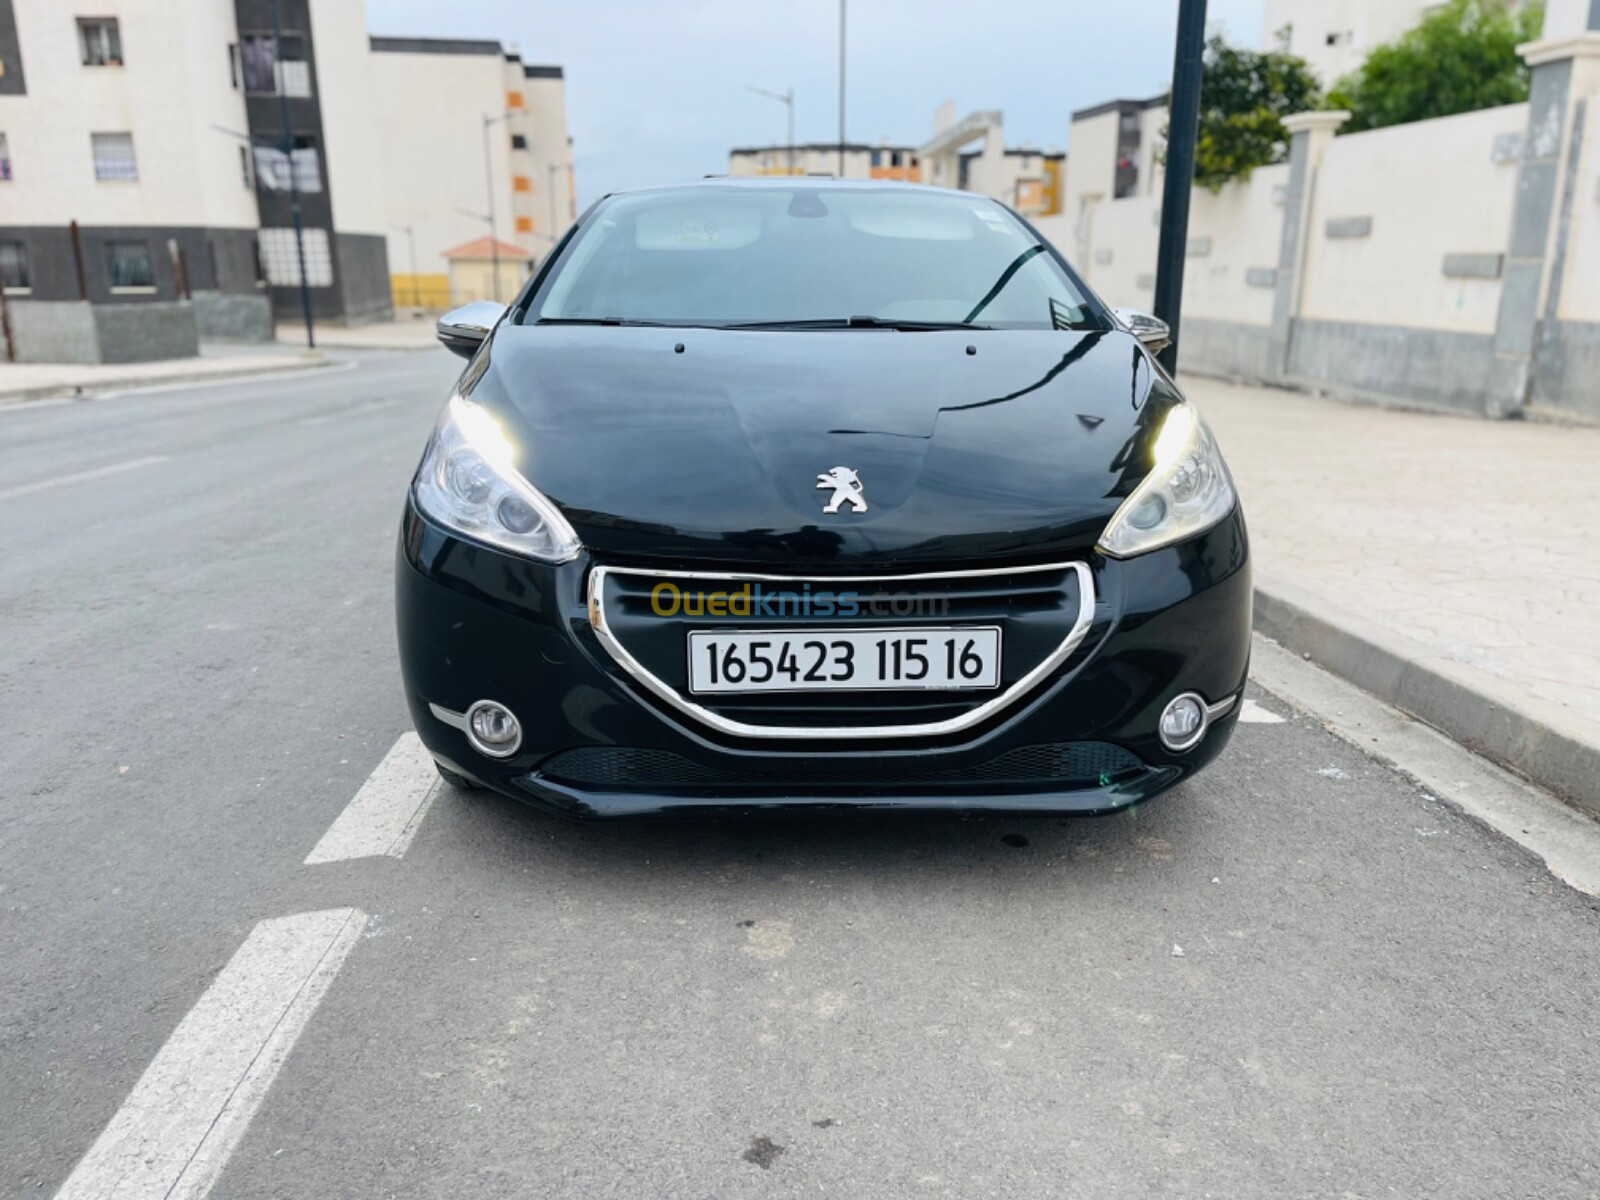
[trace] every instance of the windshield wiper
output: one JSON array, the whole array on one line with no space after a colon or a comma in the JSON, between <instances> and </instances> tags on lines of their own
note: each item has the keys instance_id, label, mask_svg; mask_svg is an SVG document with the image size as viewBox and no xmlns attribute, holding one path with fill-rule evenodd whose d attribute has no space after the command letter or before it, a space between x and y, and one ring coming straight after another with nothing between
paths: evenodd
<instances>
[{"instance_id":1,"label":"windshield wiper","mask_svg":"<svg viewBox=\"0 0 1600 1200\"><path fill-rule=\"evenodd\" d=\"M728 329L747 330L773 329L778 330L847 329L852 328L910 331L927 331L988 329L993 327L959 322L907 320L859 315L846 318L796 319L729 323L720 327Z\"/></svg>"},{"instance_id":2,"label":"windshield wiper","mask_svg":"<svg viewBox=\"0 0 1600 1200\"><path fill-rule=\"evenodd\" d=\"M536 325L578 325L601 326L651 327L709 327L703 323L609 317L539 317L532 323Z\"/></svg>"}]
</instances>

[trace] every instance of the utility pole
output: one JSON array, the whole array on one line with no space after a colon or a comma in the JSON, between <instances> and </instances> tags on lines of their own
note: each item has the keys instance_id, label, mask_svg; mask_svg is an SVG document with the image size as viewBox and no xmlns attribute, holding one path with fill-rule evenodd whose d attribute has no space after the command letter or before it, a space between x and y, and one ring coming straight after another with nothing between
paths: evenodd
<instances>
[{"instance_id":1,"label":"utility pole","mask_svg":"<svg viewBox=\"0 0 1600 1200\"><path fill-rule=\"evenodd\" d=\"M841 179L845 177L846 84L846 10L847 0L840 0L839 17L839 51L838 160L838 174Z\"/></svg>"},{"instance_id":2,"label":"utility pole","mask_svg":"<svg viewBox=\"0 0 1600 1200\"><path fill-rule=\"evenodd\" d=\"M747 84L746 90L758 95L783 103L787 109L787 172L791 177L794 173L795 159L794 119L794 90L792 86L782 93L775 92Z\"/></svg>"},{"instance_id":3,"label":"utility pole","mask_svg":"<svg viewBox=\"0 0 1600 1200\"><path fill-rule=\"evenodd\" d=\"M1158 357L1169 373L1176 375L1190 202L1194 175L1205 36L1206 0L1180 0L1172 85L1169 106L1169 126L1153 314L1171 328L1171 343Z\"/></svg>"},{"instance_id":4,"label":"utility pole","mask_svg":"<svg viewBox=\"0 0 1600 1200\"><path fill-rule=\"evenodd\" d=\"M272 0L274 51L274 86L279 98L279 113L281 129L281 149L285 159L289 178L292 224L294 232L300 285L299 290L308 350L315 350L315 343L311 301L306 269L300 196L293 158L293 139L290 122L290 110L282 65L284 61L282 49L281 0Z\"/></svg>"}]
</instances>

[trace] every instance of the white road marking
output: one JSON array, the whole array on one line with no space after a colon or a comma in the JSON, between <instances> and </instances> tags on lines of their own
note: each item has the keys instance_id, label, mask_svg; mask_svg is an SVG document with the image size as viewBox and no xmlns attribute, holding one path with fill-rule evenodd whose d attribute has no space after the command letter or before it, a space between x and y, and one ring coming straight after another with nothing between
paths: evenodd
<instances>
[{"instance_id":1,"label":"white road marking","mask_svg":"<svg viewBox=\"0 0 1600 1200\"><path fill-rule=\"evenodd\" d=\"M62 486L85 482L168 461L171 456L163 455L153 455L129 460L90 470L67 475L61 475L0 491L0 501L19 497Z\"/></svg>"},{"instance_id":2,"label":"white road marking","mask_svg":"<svg viewBox=\"0 0 1600 1200\"><path fill-rule=\"evenodd\" d=\"M433 760L413 731L402 735L304 861L308 865L365 857L384 856L401 857L408 848L437 790L438 779Z\"/></svg>"},{"instance_id":3,"label":"white road marking","mask_svg":"<svg viewBox=\"0 0 1600 1200\"><path fill-rule=\"evenodd\" d=\"M367 922L366 913L346 907L261 921L175 1030L102 1133L55 1196L59 1200L199 1200L211 1190L293 1046Z\"/></svg>"},{"instance_id":4,"label":"white road marking","mask_svg":"<svg viewBox=\"0 0 1600 1200\"><path fill-rule=\"evenodd\" d=\"M1242 723L1250 723L1273 724L1284 723L1284 718L1273 713L1263 707L1253 700L1248 698L1243 701L1243 706L1238 720Z\"/></svg>"}]
</instances>

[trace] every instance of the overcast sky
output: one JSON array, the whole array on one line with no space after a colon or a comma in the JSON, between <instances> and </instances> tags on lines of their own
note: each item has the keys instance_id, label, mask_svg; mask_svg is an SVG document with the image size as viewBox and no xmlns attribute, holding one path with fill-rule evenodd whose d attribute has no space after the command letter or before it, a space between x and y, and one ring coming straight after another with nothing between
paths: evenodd
<instances>
[{"instance_id":1,"label":"overcast sky","mask_svg":"<svg viewBox=\"0 0 1600 1200\"><path fill-rule=\"evenodd\" d=\"M730 146L783 143L784 106L748 93L745 85L796 91L796 141L836 141L838 0L366 0L369 26L373 34L493 38L519 47L526 61L564 65L581 206L613 189L687 179L725 170ZM918 143L931 134L933 110L952 99L959 114L975 109L1003 109L1007 143L1066 148L1071 111L1117 97L1142 97L1164 91L1170 74L1177 0L849 0L847 136L851 141ZM1263 0L1209 0L1209 18L1234 41L1254 48L1260 40Z\"/></svg>"}]
</instances>

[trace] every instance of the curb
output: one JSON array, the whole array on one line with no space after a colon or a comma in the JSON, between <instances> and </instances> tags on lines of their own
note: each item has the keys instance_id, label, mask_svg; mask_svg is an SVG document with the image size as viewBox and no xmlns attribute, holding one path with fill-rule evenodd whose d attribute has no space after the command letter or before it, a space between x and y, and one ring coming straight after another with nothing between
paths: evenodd
<instances>
[{"instance_id":1,"label":"curb","mask_svg":"<svg viewBox=\"0 0 1600 1200\"><path fill-rule=\"evenodd\" d=\"M315 361L295 359L272 365L258 364L248 368L202 372L195 371L156 377L131 377L96 380L89 384L57 384L0 393L0 407L48 399L90 399L101 392L141 388L158 388L165 385L215 381L220 382L251 376L275 374L290 371L318 370L333 365L329 360Z\"/></svg>"},{"instance_id":2,"label":"curb","mask_svg":"<svg viewBox=\"0 0 1600 1200\"><path fill-rule=\"evenodd\" d=\"M1287 585L1273 584L1255 589L1254 628L1259 632L1442 733L1454 741L1546 789L1592 818L1600 819L1600 746L1567 727L1559 710L1540 712L1537 700L1532 704L1497 696L1477 682L1459 678L1449 661L1426 647L1382 629L1360 617L1337 610Z\"/></svg>"}]
</instances>

